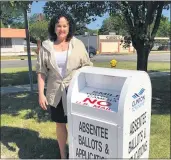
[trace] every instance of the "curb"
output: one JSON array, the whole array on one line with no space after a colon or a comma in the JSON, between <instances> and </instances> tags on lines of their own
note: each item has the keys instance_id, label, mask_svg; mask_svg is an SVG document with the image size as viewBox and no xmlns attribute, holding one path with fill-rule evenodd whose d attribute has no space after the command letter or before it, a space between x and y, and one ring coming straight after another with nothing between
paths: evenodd
<instances>
[{"instance_id":1,"label":"curb","mask_svg":"<svg viewBox=\"0 0 171 160\"><path fill-rule=\"evenodd\" d=\"M13 61L22 60L20 59L10 59L2 60L1 58L1 62L4 61Z\"/></svg>"},{"instance_id":2,"label":"curb","mask_svg":"<svg viewBox=\"0 0 171 160\"><path fill-rule=\"evenodd\" d=\"M106 53L108 54L103 53L100 53L95 55L96 56L110 56L114 55L112 56L123 55L129 56L133 55L137 55L137 53ZM166 52L157 52L153 51L152 50L151 55L157 55L170 54L171 52L170 51ZM149 53L149 55L150 55L150 54Z\"/></svg>"},{"instance_id":3,"label":"curb","mask_svg":"<svg viewBox=\"0 0 171 160\"><path fill-rule=\"evenodd\" d=\"M29 84L27 85L21 85L6 87L1 87L1 95L8 94L9 93L13 93L26 92L30 91L30 85ZM33 84L33 90L38 90L37 85L38 84Z\"/></svg>"},{"instance_id":4,"label":"curb","mask_svg":"<svg viewBox=\"0 0 171 160\"><path fill-rule=\"evenodd\" d=\"M2 60L1 58L1 62L4 61L16 61L19 60L17 61L24 60L29 60L27 59L8 59ZM32 60L36 60L36 58L34 59L30 59Z\"/></svg>"},{"instance_id":5,"label":"curb","mask_svg":"<svg viewBox=\"0 0 171 160\"><path fill-rule=\"evenodd\" d=\"M102 56L115 55L136 55L136 53L106 53L108 54L103 53L100 53L95 55L96 56Z\"/></svg>"}]
</instances>

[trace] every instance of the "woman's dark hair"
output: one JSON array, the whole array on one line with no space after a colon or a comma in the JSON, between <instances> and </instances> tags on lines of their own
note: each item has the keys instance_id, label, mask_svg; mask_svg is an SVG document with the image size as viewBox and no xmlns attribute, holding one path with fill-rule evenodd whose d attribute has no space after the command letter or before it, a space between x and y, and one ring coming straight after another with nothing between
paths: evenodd
<instances>
[{"instance_id":1,"label":"woman's dark hair","mask_svg":"<svg viewBox=\"0 0 171 160\"><path fill-rule=\"evenodd\" d=\"M59 13L51 19L49 25L48 30L50 38L51 41L55 41L57 40L57 36L55 32L55 26L57 22L58 24L59 19L62 17L66 18L67 22L68 20L69 26L69 32L67 36L66 41L68 41L73 37L75 30L75 25L74 21L71 16L65 13Z\"/></svg>"}]
</instances>

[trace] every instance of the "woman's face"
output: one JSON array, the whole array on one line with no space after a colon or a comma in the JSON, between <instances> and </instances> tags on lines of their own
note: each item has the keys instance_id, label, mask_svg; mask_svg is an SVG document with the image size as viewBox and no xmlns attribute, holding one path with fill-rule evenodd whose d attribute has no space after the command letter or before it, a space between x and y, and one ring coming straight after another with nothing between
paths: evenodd
<instances>
[{"instance_id":1,"label":"woman's face","mask_svg":"<svg viewBox=\"0 0 171 160\"><path fill-rule=\"evenodd\" d=\"M58 39L62 40L66 39L69 32L69 23L65 17L61 17L56 25L55 29Z\"/></svg>"}]
</instances>

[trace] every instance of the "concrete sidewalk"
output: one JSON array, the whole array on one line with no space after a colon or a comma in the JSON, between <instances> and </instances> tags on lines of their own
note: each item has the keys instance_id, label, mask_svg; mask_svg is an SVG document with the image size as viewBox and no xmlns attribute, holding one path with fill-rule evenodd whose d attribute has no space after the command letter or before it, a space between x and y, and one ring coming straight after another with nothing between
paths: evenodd
<instances>
[{"instance_id":1,"label":"concrete sidewalk","mask_svg":"<svg viewBox=\"0 0 171 160\"><path fill-rule=\"evenodd\" d=\"M13 86L5 87L1 87L1 95L5 94L12 93L22 92L31 91L30 89L30 85L28 84L26 85L21 85ZM33 87L34 90L37 91L37 84L34 84Z\"/></svg>"},{"instance_id":2,"label":"concrete sidewalk","mask_svg":"<svg viewBox=\"0 0 171 160\"><path fill-rule=\"evenodd\" d=\"M23 92L30 91L30 86L29 84L27 85L20 85L16 86L2 87L0 88L1 90L1 95L11 93ZM170 72L150 72L149 75L152 79L152 77L156 77L170 75ZM37 91L37 84L35 84L33 85L34 91Z\"/></svg>"}]
</instances>

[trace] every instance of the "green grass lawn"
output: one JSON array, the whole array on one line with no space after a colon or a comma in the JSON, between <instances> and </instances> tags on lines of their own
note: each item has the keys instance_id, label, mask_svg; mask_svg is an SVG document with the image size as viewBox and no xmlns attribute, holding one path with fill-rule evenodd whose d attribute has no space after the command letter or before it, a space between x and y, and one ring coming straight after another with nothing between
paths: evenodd
<instances>
[{"instance_id":1,"label":"green grass lawn","mask_svg":"<svg viewBox=\"0 0 171 160\"><path fill-rule=\"evenodd\" d=\"M26 56L22 55L24 56L1 56L0 59L3 60L18 60L22 59L23 60L24 59L25 60L29 59L28 58L27 54ZM33 60L38 58L36 57L38 56L34 55L30 57L32 58L30 59L34 59Z\"/></svg>"},{"instance_id":2,"label":"green grass lawn","mask_svg":"<svg viewBox=\"0 0 171 160\"><path fill-rule=\"evenodd\" d=\"M2 68L1 71L1 86L19 85L28 84L29 84L29 76L28 67L21 67L19 68ZM151 71L170 71L170 63L152 62L151 61L148 65L148 70ZM118 62L116 69L125 69L136 70L136 62ZM101 63L94 62L94 66L99 67L105 67L110 68L110 66L109 62ZM37 77L35 71L35 67L33 67L33 83L37 83Z\"/></svg>"},{"instance_id":3,"label":"green grass lawn","mask_svg":"<svg viewBox=\"0 0 171 160\"><path fill-rule=\"evenodd\" d=\"M155 159L169 159L171 158L170 155L170 114L166 115L157 115L153 114L152 116L151 123L151 128L150 145L150 158Z\"/></svg>"},{"instance_id":4,"label":"green grass lawn","mask_svg":"<svg viewBox=\"0 0 171 160\"><path fill-rule=\"evenodd\" d=\"M166 62L149 62L148 65L148 71L170 71L170 63ZM125 69L132 70L136 70L136 66L137 66L136 62L131 62L121 61L123 62L118 62L116 68L117 69ZM108 62L100 62L102 63L97 62L93 62L94 66L101 67L110 68L110 63Z\"/></svg>"},{"instance_id":5,"label":"green grass lawn","mask_svg":"<svg viewBox=\"0 0 171 160\"><path fill-rule=\"evenodd\" d=\"M29 72L27 67L21 67L19 68L7 68L1 69L1 87L7 86L22 85L31 83L29 81ZM33 67L32 76L33 74L33 83L37 83L37 76L35 71L35 67Z\"/></svg>"},{"instance_id":6,"label":"green grass lawn","mask_svg":"<svg viewBox=\"0 0 171 160\"><path fill-rule=\"evenodd\" d=\"M59 149L56 141L55 124L50 121L50 116L49 111L45 111L41 110L38 104L37 99L37 93L32 94L32 95L27 92L23 93L8 94L1 96L1 158L16 158L25 159L23 158L32 159L48 159L59 158ZM170 76L164 76L162 77L155 77L151 78L153 90L152 109L151 129L150 144L150 158L154 158L161 159L165 158L170 159Z\"/></svg>"}]
</instances>

